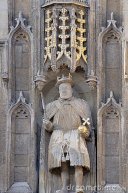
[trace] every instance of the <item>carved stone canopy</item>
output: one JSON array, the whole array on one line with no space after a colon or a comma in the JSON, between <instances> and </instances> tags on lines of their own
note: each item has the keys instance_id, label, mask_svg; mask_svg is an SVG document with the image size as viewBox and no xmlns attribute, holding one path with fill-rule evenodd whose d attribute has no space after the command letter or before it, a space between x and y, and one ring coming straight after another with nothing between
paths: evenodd
<instances>
[{"instance_id":1,"label":"carved stone canopy","mask_svg":"<svg viewBox=\"0 0 128 193\"><path fill-rule=\"evenodd\" d=\"M46 6L45 9L45 41L44 62L44 67L46 70L50 68L54 71L57 71L63 64L67 65L70 70L70 72L75 72L76 68L80 65L84 70L86 69L87 61L87 50L86 46L87 42L86 37L87 36L86 29L87 7L85 7L85 2L83 1L77 0L77 2L81 2L84 3L84 6L79 5L69 6L66 3L60 7L59 2L54 6ZM48 2L52 2L53 4L53 1L46 1ZM71 2L74 3L74 1Z\"/></svg>"}]
</instances>

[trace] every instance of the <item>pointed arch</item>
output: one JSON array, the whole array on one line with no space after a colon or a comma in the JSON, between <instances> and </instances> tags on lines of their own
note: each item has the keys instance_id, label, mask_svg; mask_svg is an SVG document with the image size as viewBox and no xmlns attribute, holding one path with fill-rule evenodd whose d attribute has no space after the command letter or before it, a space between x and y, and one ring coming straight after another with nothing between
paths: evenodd
<instances>
[{"instance_id":1,"label":"pointed arch","mask_svg":"<svg viewBox=\"0 0 128 193\"><path fill-rule=\"evenodd\" d=\"M116 20L114 20L113 13L112 11L111 15L111 19L107 21L108 23L107 27L105 28L106 27L102 27L102 31L100 32L98 40L99 44L99 50L102 45L103 41L103 40L108 34L109 36L109 34L111 31L112 30L118 39L121 39L122 37L122 27L118 28L117 28L116 24Z\"/></svg>"},{"instance_id":2,"label":"pointed arch","mask_svg":"<svg viewBox=\"0 0 128 193\"><path fill-rule=\"evenodd\" d=\"M30 39L31 42L32 40L33 36L32 38L33 35L31 30L31 26L26 26L25 23L26 19L24 17L23 19L22 12L19 12L19 17L15 19L16 23L15 27L13 26L9 27L11 28L9 35L9 37L8 37L10 41L11 41L11 40L16 32L21 28L25 33L26 31L26 35L27 33Z\"/></svg>"}]
</instances>

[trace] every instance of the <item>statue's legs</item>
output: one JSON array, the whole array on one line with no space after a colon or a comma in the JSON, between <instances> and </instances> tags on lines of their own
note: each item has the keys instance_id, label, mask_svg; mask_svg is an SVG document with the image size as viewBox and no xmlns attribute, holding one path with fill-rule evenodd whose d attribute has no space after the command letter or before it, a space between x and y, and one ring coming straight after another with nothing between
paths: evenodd
<instances>
[{"instance_id":1,"label":"statue's legs","mask_svg":"<svg viewBox=\"0 0 128 193\"><path fill-rule=\"evenodd\" d=\"M70 180L69 171L69 164L66 162L62 162L61 165L61 175L62 185L62 189L61 190L57 190L56 193L68 193L68 188Z\"/></svg>"},{"instance_id":2,"label":"statue's legs","mask_svg":"<svg viewBox=\"0 0 128 193\"><path fill-rule=\"evenodd\" d=\"M84 192L83 189L83 167L81 166L76 166L75 169L75 175L76 189L76 193L83 193Z\"/></svg>"},{"instance_id":3,"label":"statue's legs","mask_svg":"<svg viewBox=\"0 0 128 193\"><path fill-rule=\"evenodd\" d=\"M70 180L69 173L69 164L66 162L62 162L61 168L61 172L62 186L62 190L64 190L66 192L69 185Z\"/></svg>"},{"instance_id":4,"label":"statue's legs","mask_svg":"<svg viewBox=\"0 0 128 193\"><path fill-rule=\"evenodd\" d=\"M68 193L68 189L70 181L69 170L69 164L66 162L62 162L61 169L61 174L62 186L62 190L57 191L56 193ZM81 193L85 192L83 190L83 170L82 166L76 166L75 169L75 175L76 189L76 193Z\"/></svg>"}]
</instances>

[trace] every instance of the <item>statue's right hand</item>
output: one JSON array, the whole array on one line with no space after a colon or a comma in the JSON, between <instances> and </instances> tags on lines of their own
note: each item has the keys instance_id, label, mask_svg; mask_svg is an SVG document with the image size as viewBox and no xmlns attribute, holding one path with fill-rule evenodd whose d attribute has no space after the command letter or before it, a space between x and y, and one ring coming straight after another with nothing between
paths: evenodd
<instances>
[{"instance_id":1,"label":"statue's right hand","mask_svg":"<svg viewBox=\"0 0 128 193\"><path fill-rule=\"evenodd\" d=\"M43 125L44 125L46 130L49 132L53 131L52 130L52 122L47 119L43 119Z\"/></svg>"}]
</instances>

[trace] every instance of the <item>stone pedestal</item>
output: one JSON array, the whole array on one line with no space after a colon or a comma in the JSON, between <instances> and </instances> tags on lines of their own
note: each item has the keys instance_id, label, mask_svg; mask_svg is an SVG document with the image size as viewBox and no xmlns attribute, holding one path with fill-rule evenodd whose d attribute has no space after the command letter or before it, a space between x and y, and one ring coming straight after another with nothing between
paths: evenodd
<instances>
[{"instance_id":1,"label":"stone pedestal","mask_svg":"<svg viewBox=\"0 0 128 193\"><path fill-rule=\"evenodd\" d=\"M58 190L57 189L56 193L74 193L76 192L70 191Z\"/></svg>"},{"instance_id":2,"label":"stone pedestal","mask_svg":"<svg viewBox=\"0 0 128 193\"><path fill-rule=\"evenodd\" d=\"M115 184L108 184L110 185L106 185L104 188L104 189L103 193L124 193L127 191L121 187L119 186L121 185Z\"/></svg>"},{"instance_id":3,"label":"stone pedestal","mask_svg":"<svg viewBox=\"0 0 128 193\"><path fill-rule=\"evenodd\" d=\"M8 193L33 193L29 186L26 182L17 182L16 184L15 182L7 192Z\"/></svg>"}]
</instances>

